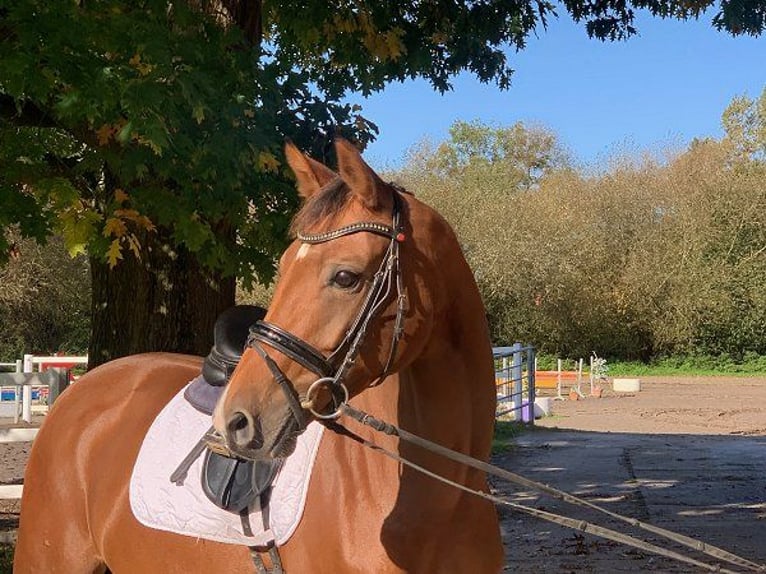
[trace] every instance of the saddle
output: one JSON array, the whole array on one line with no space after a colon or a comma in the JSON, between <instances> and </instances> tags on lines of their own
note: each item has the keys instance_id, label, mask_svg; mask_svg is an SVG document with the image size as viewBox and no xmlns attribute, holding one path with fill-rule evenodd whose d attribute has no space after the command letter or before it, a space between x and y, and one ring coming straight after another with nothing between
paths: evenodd
<instances>
[{"instance_id":1,"label":"saddle","mask_svg":"<svg viewBox=\"0 0 766 574\"><path fill-rule=\"evenodd\" d=\"M281 466L281 461L251 461L222 455L207 448L206 437L203 437L170 479L174 482L184 481L185 469L204 452L204 459L201 479L203 490L209 499L220 508L241 515L259 501L262 511L266 508L272 484ZM239 361L244 350L251 325L265 316L266 310L260 307L249 305L237 305L223 312L216 321L214 329L214 345L203 363L202 376L194 380L187 388L184 395L187 401L199 411L211 416L215 406ZM265 521L268 513L263 512Z\"/></svg>"}]
</instances>

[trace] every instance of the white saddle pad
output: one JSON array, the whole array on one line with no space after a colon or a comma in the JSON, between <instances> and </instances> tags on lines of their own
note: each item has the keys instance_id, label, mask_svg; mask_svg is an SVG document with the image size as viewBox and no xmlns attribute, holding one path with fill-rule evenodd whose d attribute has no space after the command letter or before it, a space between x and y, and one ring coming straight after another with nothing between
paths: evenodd
<instances>
[{"instance_id":1,"label":"white saddle pad","mask_svg":"<svg viewBox=\"0 0 766 574\"><path fill-rule=\"evenodd\" d=\"M302 516L311 473L324 427L313 421L298 439L295 452L285 461L275 481L270 500L269 512L270 530L264 530L260 509L253 509L249 516L253 537L243 533L241 517L237 514L220 509L210 501L203 492L200 479L204 455L199 457L191 466L183 485L179 486L170 481L170 476L211 425L211 417L196 410L184 398L184 387L163 409L148 431L137 458L130 481L129 496L131 508L137 520L145 526L164 531L226 543L254 546L267 544L273 540L278 545L284 544L296 530Z\"/></svg>"}]
</instances>

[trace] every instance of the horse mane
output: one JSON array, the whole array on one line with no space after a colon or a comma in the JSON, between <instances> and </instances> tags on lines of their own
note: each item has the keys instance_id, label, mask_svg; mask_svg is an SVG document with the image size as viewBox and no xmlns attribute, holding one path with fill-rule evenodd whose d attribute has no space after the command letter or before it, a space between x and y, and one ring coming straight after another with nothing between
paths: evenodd
<instances>
[{"instance_id":1,"label":"horse mane","mask_svg":"<svg viewBox=\"0 0 766 574\"><path fill-rule=\"evenodd\" d=\"M290 228L290 235L294 237L300 231L304 231L317 224L340 213L347 202L350 189L339 176L327 184L319 190L307 200L292 221Z\"/></svg>"},{"instance_id":2,"label":"horse mane","mask_svg":"<svg viewBox=\"0 0 766 574\"><path fill-rule=\"evenodd\" d=\"M289 232L291 237L295 237L298 232L305 231L318 224L339 214L347 203L350 189L341 178L337 177L325 185L307 200L292 220ZM415 195L398 184L390 181L389 185L399 192L409 195Z\"/></svg>"}]
</instances>

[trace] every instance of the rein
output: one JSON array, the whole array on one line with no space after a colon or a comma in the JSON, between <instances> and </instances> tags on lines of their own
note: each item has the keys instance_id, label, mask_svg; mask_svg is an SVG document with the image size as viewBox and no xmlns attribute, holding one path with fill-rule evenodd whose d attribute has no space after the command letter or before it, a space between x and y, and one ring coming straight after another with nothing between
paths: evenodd
<instances>
[{"instance_id":1,"label":"rein","mask_svg":"<svg viewBox=\"0 0 766 574\"><path fill-rule=\"evenodd\" d=\"M306 244L320 244L361 232L376 234L389 239L389 244L363 303L341 342L331 354L327 357L304 340L272 323L258 320L250 329L247 346L252 347L265 361L275 379L286 394L292 412L301 429L305 428L304 416L296 412L296 403L308 410L318 419L331 419L337 417L339 406L346 403L350 395L343 379L358 357L365 336L372 319L376 317L395 289L397 296L397 306L395 322L388 357L381 373L369 386L377 386L389 375L403 331L403 322L407 304L404 292L399 254L400 244L406 239L401 227L402 200L398 191L394 190L391 226L377 222L358 222L330 231L317 234L297 233L297 239ZM270 346L320 377L307 390L305 396L297 397L294 389L277 365L267 354L261 344ZM332 411L323 413L315 411L314 402L315 395L323 387L328 388L333 400Z\"/></svg>"},{"instance_id":2,"label":"rein","mask_svg":"<svg viewBox=\"0 0 766 574\"><path fill-rule=\"evenodd\" d=\"M413 434L344 403L338 409L339 413L347 416L379 432L390 435L459 463L513 483L545 493L560 500L594 510L707 555L754 572L766 572L766 565L759 564L712 545L666 529L624 516L565 492L458 452ZM567 527L670 558L710 571L735 574L733 571L699 561L681 554L605 527L517 504L483 491L474 489L441 476L378 445L361 437L335 421L326 421L325 425L332 430L348 437L398 462L435 479L469 493L533 516Z\"/></svg>"}]
</instances>

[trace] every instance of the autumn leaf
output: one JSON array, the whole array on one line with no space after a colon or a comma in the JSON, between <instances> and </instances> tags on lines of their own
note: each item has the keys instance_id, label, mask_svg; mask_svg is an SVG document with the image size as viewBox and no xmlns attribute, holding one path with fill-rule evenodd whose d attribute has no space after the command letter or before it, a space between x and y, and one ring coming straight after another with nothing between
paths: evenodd
<instances>
[{"instance_id":1,"label":"autumn leaf","mask_svg":"<svg viewBox=\"0 0 766 574\"><path fill-rule=\"evenodd\" d=\"M119 188L115 190L114 195L115 201L118 203L124 203L124 202L129 200L129 196L123 189Z\"/></svg>"},{"instance_id":2,"label":"autumn leaf","mask_svg":"<svg viewBox=\"0 0 766 574\"><path fill-rule=\"evenodd\" d=\"M127 237L128 245L130 249L138 261L141 259L141 247L140 243L135 235L131 233Z\"/></svg>"},{"instance_id":3,"label":"autumn leaf","mask_svg":"<svg viewBox=\"0 0 766 574\"><path fill-rule=\"evenodd\" d=\"M138 211L134 209L118 209L114 211L114 216L135 221L141 216Z\"/></svg>"},{"instance_id":4,"label":"autumn leaf","mask_svg":"<svg viewBox=\"0 0 766 574\"><path fill-rule=\"evenodd\" d=\"M382 36L386 45L388 53L387 55L389 60L395 61L407 50L401 38L404 33L402 29L396 28L389 31Z\"/></svg>"},{"instance_id":5,"label":"autumn leaf","mask_svg":"<svg viewBox=\"0 0 766 574\"><path fill-rule=\"evenodd\" d=\"M129 64L138 71L140 75L144 76L149 74L153 70L154 66L150 64L141 61L141 57L140 54L136 54L129 60Z\"/></svg>"},{"instance_id":6,"label":"autumn leaf","mask_svg":"<svg viewBox=\"0 0 766 574\"><path fill-rule=\"evenodd\" d=\"M104 146L108 144L115 130L108 124L103 124L96 132L97 139L100 146Z\"/></svg>"},{"instance_id":7,"label":"autumn leaf","mask_svg":"<svg viewBox=\"0 0 766 574\"><path fill-rule=\"evenodd\" d=\"M143 228L148 231L153 231L157 228L150 219L144 215L140 215L135 220L137 224Z\"/></svg>"},{"instance_id":8,"label":"autumn leaf","mask_svg":"<svg viewBox=\"0 0 766 574\"><path fill-rule=\"evenodd\" d=\"M106 255L107 255L107 259L110 269L114 268L118 262L118 261L123 259L122 251L120 244L120 239L114 239L111 243Z\"/></svg>"},{"instance_id":9,"label":"autumn leaf","mask_svg":"<svg viewBox=\"0 0 766 574\"><path fill-rule=\"evenodd\" d=\"M114 218L108 218L105 224L103 232L104 237L108 237L113 236L119 238L125 235L127 228L125 223L120 219L112 217Z\"/></svg>"}]
</instances>

